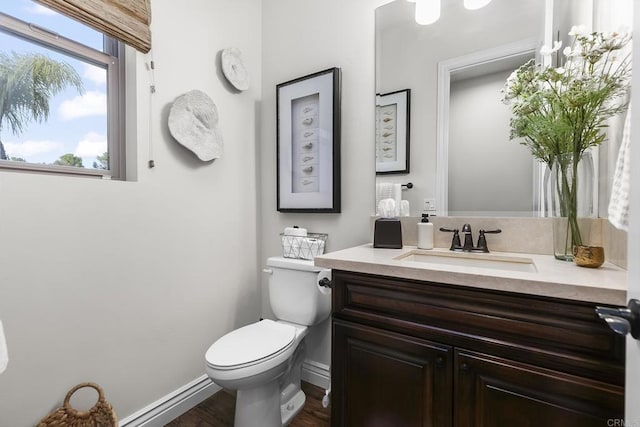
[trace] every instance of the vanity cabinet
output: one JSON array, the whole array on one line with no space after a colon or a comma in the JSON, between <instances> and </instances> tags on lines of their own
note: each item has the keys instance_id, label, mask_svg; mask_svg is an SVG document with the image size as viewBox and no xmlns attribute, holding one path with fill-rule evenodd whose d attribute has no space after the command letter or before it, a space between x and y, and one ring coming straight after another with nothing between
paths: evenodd
<instances>
[{"instance_id":1,"label":"vanity cabinet","mask_svg":"<svg viewBox=\"0 0 640 427\"><path fill-rule=\"evenodd\" d=\"M594 313L595 304L520 294L333 270L332 426L537 426L605 426L624 417L624 338L613 333Z\"/></svg>"}]
</instances>

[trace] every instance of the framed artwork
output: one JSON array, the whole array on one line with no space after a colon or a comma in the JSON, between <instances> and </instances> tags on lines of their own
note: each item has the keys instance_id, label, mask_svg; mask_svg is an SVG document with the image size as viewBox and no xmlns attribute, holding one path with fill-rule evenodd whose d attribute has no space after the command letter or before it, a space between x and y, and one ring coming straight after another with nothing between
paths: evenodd
<instances>
[{"instance_id":1,"label":"framed artwork","mask_svg":"<svg viewBox=\"0 0 640 427\"><path fill-rule=\"evenodd\" d=\"M295 212L336 213L340 211L340 68L332 68L280 84L276 86L277 112L277 210L281 212Z\"/></svg>"},{"instance_id":2,"label":"framed artwork","mask_svg":"<svg viewBox=\"0 0 640 427\"><path fill-rule=\"evenodd\" d=\"M411 89L405 89L389 93L376 95L376 174L380 175L387 174L404 174L409 173L410 159L410 101Z\"/></svg>"}]
</instances>

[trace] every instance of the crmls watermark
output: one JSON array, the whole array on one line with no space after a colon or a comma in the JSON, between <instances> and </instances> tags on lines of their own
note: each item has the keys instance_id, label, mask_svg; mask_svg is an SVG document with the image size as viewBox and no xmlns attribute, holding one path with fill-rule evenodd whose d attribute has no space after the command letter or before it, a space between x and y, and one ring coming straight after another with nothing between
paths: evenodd
<instances>
[{"instance_id":1,"label":"crmls watermark","mask_svg":"<svg viewBox=\"0 0 640 427\"><path fill-rule=\"evenodd\" d=\"M607 427L640 427L640 422L634 421L626 421L623 419L608 419L607 422Z\"/></svg>"}]
</instances>

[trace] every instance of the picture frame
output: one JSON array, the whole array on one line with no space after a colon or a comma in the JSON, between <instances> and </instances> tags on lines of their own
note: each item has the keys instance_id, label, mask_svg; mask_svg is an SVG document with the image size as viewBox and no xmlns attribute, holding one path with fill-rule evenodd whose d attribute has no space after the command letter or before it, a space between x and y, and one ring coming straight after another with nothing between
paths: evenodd
<instances>
[{"instance_id":1,"label":"picture frame","mask_svg":"<svg viewBox=\"0 0 640 427\"><path fill-rule=\"evenodd\" d=\"M340 112L341 90L341 70L335 67L276 85L277 137L277 208L278 212L339 213L341 209L340 178L340 148L341 116Z\"/></svg>"},{"instance_id":2,"label":"picture frame","mask_svg":"<svg viewBox=\"0 0 640 427\"><path fill-rule=\"evenodd\" d=\"M411 89L404 89L393 92L376 95L376 171L376 175L395 174L408 174L410 170L410 111Z\"/></svg>"}]
</instances>

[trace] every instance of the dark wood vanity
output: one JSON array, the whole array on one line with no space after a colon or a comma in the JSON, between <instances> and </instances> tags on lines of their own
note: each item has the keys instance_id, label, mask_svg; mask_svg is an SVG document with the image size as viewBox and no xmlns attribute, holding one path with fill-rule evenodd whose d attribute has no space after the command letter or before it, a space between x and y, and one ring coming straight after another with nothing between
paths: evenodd
<instances>
[{"instance_id":1,"label":"dark wood vanity","mask_svg":"<svg viewBox=\"0 0 640 427\"><path fill-rule=\"evenodd\" d=\"M454 426L546 426L578 427L607 426L624 418L624 376L625 338L615 334L594 313L594 303L367 274L333 269L332 425L349 427Z\"/></svg>"}]
</instances>

